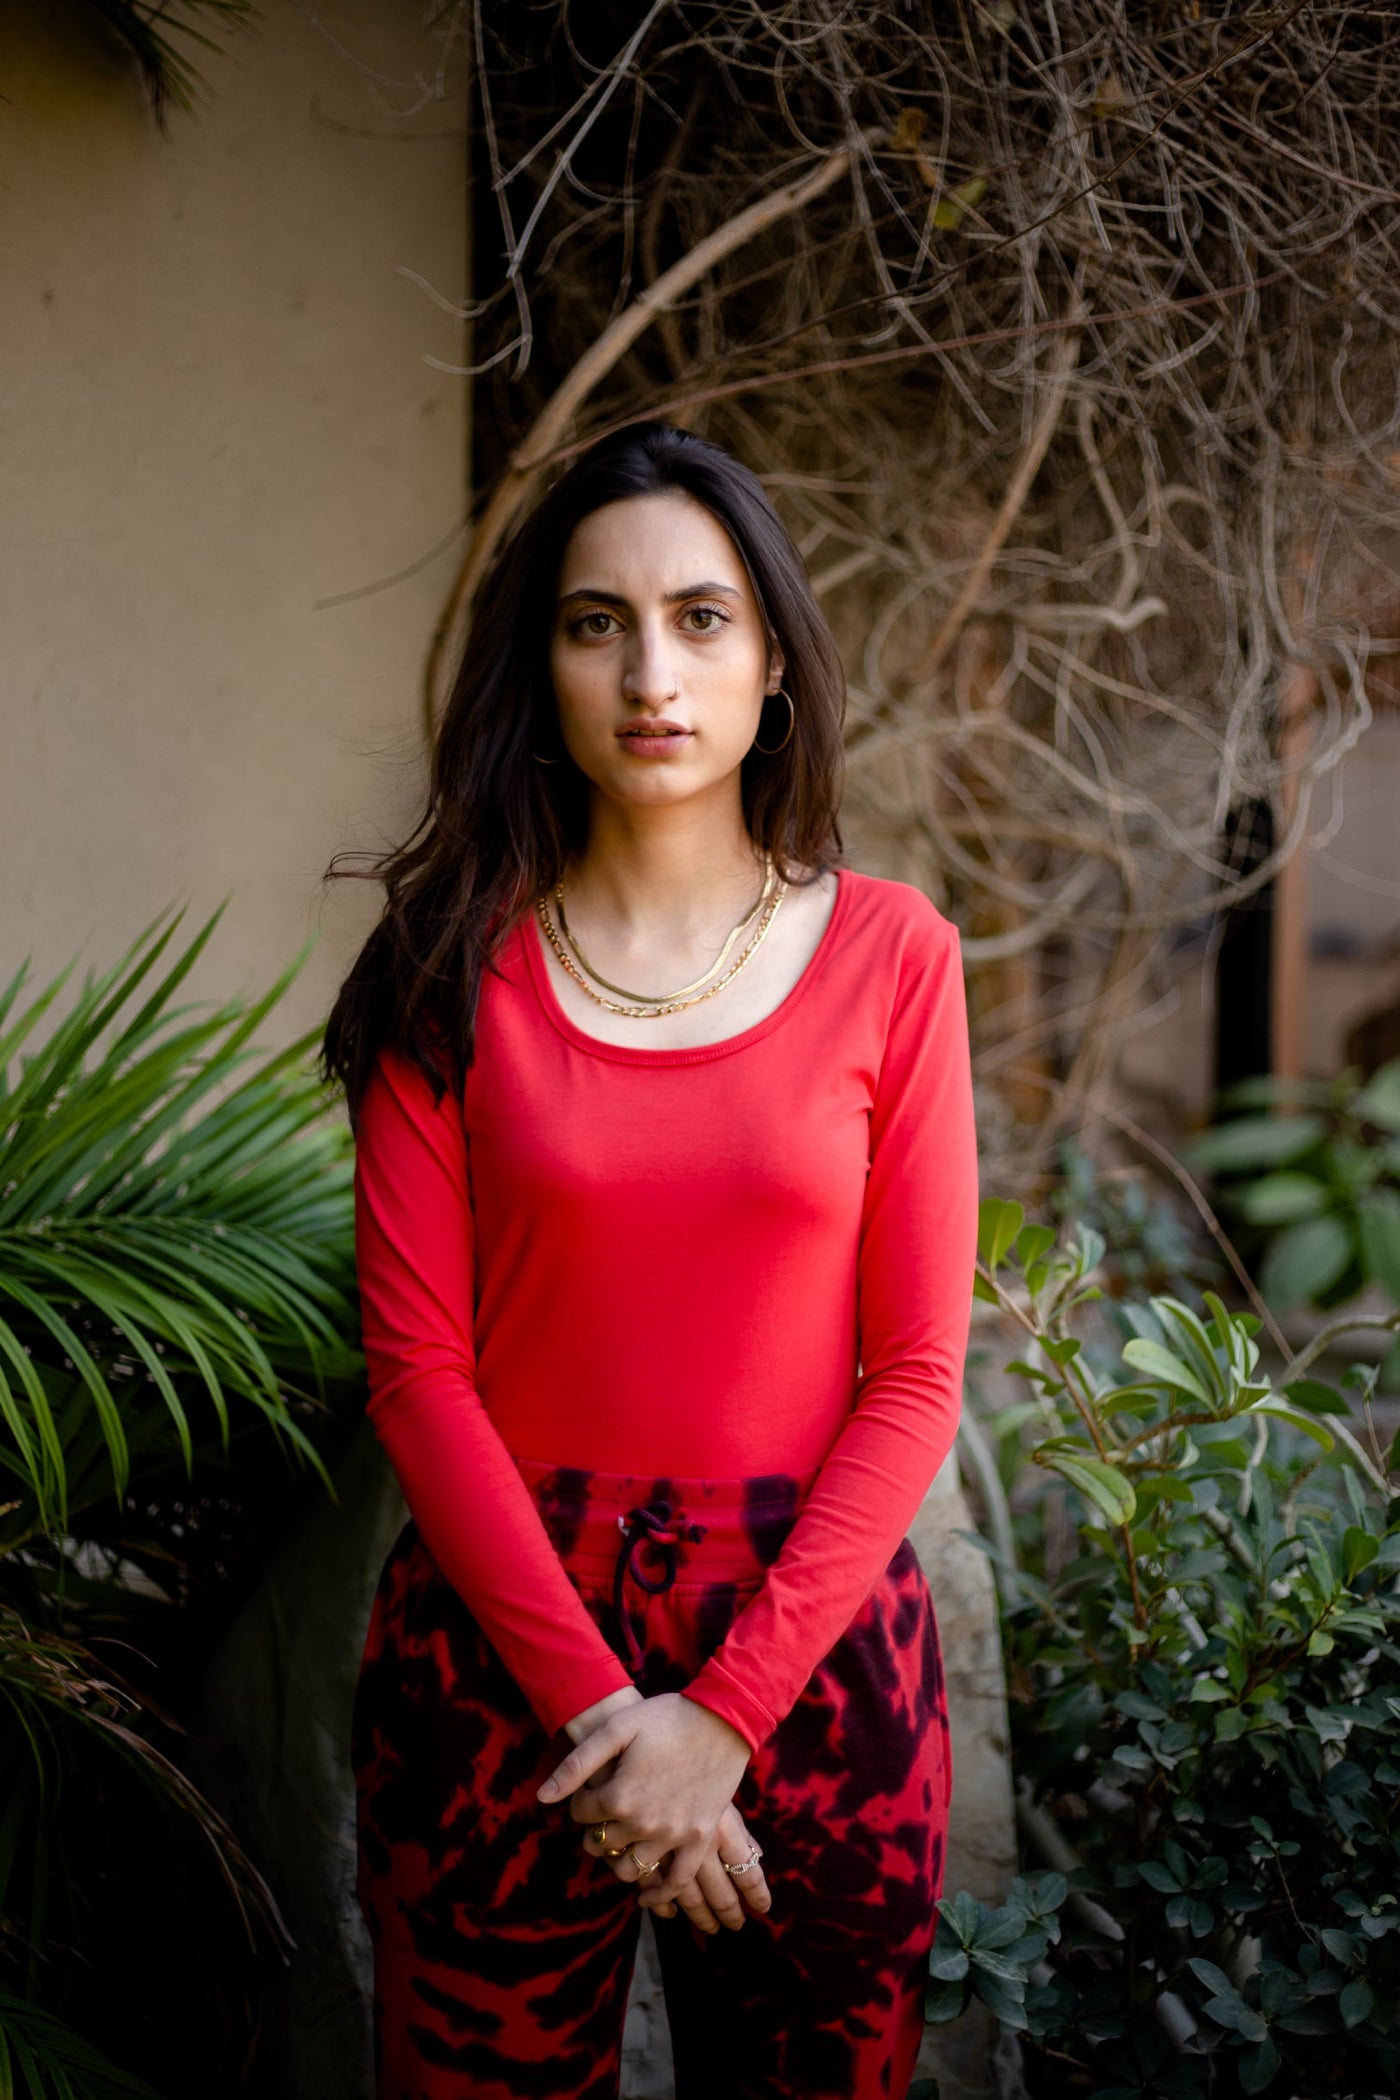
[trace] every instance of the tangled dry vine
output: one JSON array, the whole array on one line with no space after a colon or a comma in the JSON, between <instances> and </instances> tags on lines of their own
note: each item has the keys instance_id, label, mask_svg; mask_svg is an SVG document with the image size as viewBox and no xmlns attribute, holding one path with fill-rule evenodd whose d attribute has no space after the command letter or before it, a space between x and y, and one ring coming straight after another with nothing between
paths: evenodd
<instances>
[{"instance_id":1,"label":"tangled dry vine","mask_svg":"<svg viewBox=\"0 0 1400 2100\"><path fill-rule=\"evenodd\" d=\"M1387 7L1091 0L844 0L516 8L485 0L475 13L476 91L487 176L477 223L473 369L484 483L476 533L434 651L428 709L440 707L476 580L537 478L604 427L659 412L730 443L758 467L798 537L852 669L846 814L864 846L944 900L964 928L985 1080L1039 1058L1059 1074L1057 1117L1100 1082L1120 1031L1150 1002L1163 954L1268 879L1313 823L1313 787L1368 726L1376 657L1395 648L1400 474L1399 45ZM1250 855L1241 843L1261 806L1274 815L1272 849Z\"/></svg>"}]
</instances>

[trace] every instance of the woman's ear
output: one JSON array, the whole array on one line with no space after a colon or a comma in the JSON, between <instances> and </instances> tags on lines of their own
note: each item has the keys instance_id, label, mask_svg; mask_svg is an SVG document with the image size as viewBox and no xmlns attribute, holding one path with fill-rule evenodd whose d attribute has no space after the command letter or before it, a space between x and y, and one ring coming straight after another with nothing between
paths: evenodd
<instances>
[{"instance_id":1,"label":"woman's ear","mask_svg":"<svg viewBox=\"0 0 1400 2100\"><path fill-rule=\"evenodd\" d=\"M785 663L782 653L775 643L771 643L770 648L767 692L774 693L781 687L785 671Z\"/></svg>"}]
</instances>

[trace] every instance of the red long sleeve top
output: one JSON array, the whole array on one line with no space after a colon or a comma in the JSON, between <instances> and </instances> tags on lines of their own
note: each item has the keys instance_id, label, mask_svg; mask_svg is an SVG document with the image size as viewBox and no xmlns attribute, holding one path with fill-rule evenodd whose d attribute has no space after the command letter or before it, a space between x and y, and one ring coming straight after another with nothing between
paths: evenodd
<instances>
[{"instance_id":1,"label":"red long sleeve top","mask_svg":"<svg viewBox=\"0 0 1400 2100\"><path fill-rule=\"evenodd\" d=\"M977 1181L965 1003L956 931L913 886L842 868L830 921L802 976L773 1013L729 1039L690 1049L607 1044L577 1027L556 996L533 912L518 923L482 982L475 1057L462 1092L435 1103L428 1080L397 1050L380 1052L356 1122L356 1248L371 1417L425 1543L551 1732L630 1678L574 1590L512 1456L615 1472L722 1477L820 1470L764 1582L686 1690L757 1747L784 1716L881 1576L951 1445L958 1422L975 1250Z\"/></svg>"}]
</instances>

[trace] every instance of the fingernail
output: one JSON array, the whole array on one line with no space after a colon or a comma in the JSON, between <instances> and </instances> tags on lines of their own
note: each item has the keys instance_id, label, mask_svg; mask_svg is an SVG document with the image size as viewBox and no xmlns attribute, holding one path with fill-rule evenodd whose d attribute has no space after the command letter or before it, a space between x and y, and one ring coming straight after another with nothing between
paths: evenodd
<instances>
[{"instance_id":1,"label":"fingernail","mask_svg":"<svg viewBox=\"0 0 1400 2100\"><path fill-rule=\"evenodd\" d=\"M553 1799L558 1791L558 1783L551 1778L546 1780L538 1790L538 1798L545 1800Z\"/></svg>"}]
</instances>

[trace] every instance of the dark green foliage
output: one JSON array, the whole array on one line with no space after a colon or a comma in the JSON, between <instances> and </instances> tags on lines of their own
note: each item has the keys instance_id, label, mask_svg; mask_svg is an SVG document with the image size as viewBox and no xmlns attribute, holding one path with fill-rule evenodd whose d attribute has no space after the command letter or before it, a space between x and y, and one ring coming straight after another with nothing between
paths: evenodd
<instances>
[{"instance_id":1,"label":"dark green foliage","mask_svg":"<svg viewBox=\"0 0 1400 2100\"><path fill-rule=\"evenodd\" d=\"M195 1011L177 1000L222 914L222 905L177 954L166 954L184 912L148 927L114 968L85 978L61 1018L53 1010L72 969L22 1001L27 965L0 988L0 2100L106 2100L146 2091L81 2036L149 2036L151 2061L171 2061L189 2019L197 2026L211 2100L237 2072L253 2023L229 1975L261 1944L285 1954L287 1935L270 1887L192 1775L201 1746L182 1741L201 1668L296 1495L333 1489L321 1447L360 1396L354 1288L350 1142L311 1066L319 1029L279 1051L258 1050L251 1041L306 959L304 949L266 994ZM158 1961L161 1934L205 1961L192 2004L160 2005L167 1978L145 1995L139 1965Z\"/></svg>"},{"instance_id":2,"label":"dark green foliage","mask_svg":"<svg viewBox=\"0 0 1400 2100\"><path fill-rule=\"evenodd\" d=\"M1304 1303L1330 1308L1344 1304L1370 1283L1400 1307L1400 1061L1394 1061L1363 1082L1354 1070L1327 1084L1252 1080L1225 1097L1224 1106L1249 1111L1217 1124L1187 1151L1188 1164L1215 1177L1220 1207L1237 1227L1245 1254L1258 1259L1261 1289L1276 1312ZM1399 1355L1387 1381L1400 1384Z\"/></svg>"},{"instance_id":3,"label":"dark green foliage","mask_svg":"<svg viewBox=\"0 0 1400 2100\"><path fill-rule=\"evenodd\" d=\"M1022 2037L1035 2094L1086 2093L1100 2100L1274 2091L1283 2100L1392 2093L1400 2076L1400 1517L1382 1461L1353 1436L1343 1396L1311 1379L1276 1385L1260 1370L1253 1319L1232 1314L1209 1292L1201 1311L1169 1297L1125 1306L1135 1333L1112 1366L1090 1342L1097 1241L1057 1248L1047 1228L1024 1225L1018 1205L984 1205L981 1295L994 1297L1028 1335L1015 1369L1039 1392L1046 1431L1032 1456L1063 1483L1044 1490L1015 1568L1002 1567L1004 1634L1012 1699L1014 1761L1033 1827L1047 1813L1084 1865L1019 1885L1005 1910L992 1914L962 1894L945 1901L932 1962L929 2017L947 2021L976 1995ZM1047 1561L1045 1512L1058 1498L1078 1534L1067 1565Z\"/></svg>"},{"instance_id":4,"label":"dark green foliage","mask_svg":"<svg viewBox=\"0 0 1400 2100\"><path fill-rule=\"evenodd\" d=\"M1200 1287L1217 1279L1218 1254L1204 1249L1183 1224L1176 1210L1136 1173L1106 1172L1090 1152L1070 1137L1060 1143L1058 1158L1060 1178L1048 1210L1057 1228L1088 1225L1104 1242L1101 1282L1108 1300Z\"/></svg>"},{"instance_id":5,"label":"dark green foliage","mask_svg":"<svg viewBox=\"0 0 1400 2100\"><path fill-rule=\"evenodd\" d=\"M152 2086L121 2071L68 2029L32 2004L0 1989L0 2094L7 2100L91 2100L161 2100Z\"/></svg>"}]
</instances>

